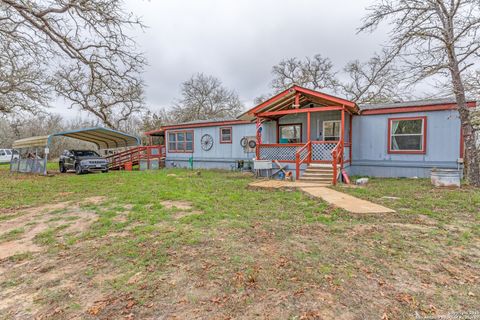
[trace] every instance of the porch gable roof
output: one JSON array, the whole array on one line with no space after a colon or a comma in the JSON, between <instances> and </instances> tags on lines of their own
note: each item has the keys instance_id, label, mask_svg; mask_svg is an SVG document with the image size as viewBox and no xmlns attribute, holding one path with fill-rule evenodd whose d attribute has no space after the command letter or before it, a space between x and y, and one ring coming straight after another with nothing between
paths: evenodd
<instances>
[{"instance_id":1,"label":"porch gable roof","mask_svg":"<svg viewBox=\"0 0 480 320\"><path fill-rule=\"evenodd\" d=\"M358 113L359 110L357 105L354 102L341 98L295 85L290 88L276 95L239 116L239 119L246 120L253 120L261 113L267 113L282 111L282 112L295 113L295 110L300 110L297 112L302 112L301 105L307 103L315 103L321 106L315 111L321 111L322 108L325 108L325 112L328 108L345 107L352 113ZM299 105L295 106L296 102Z\"/></svg>"}]
</instances>

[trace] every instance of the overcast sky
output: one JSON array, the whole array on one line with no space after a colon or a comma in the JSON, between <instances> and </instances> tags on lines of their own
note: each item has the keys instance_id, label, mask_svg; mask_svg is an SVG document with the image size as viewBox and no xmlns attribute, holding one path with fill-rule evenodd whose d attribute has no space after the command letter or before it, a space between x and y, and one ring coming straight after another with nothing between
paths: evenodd
<instances>
[{"instance_id":1,"label":"overcast sky","mask_svg":"<svg viewBox=\"0 0 480 320\"><path fill-rule=\"evenodd\" d=\"M311 56L318 53L330 58L339 70L345 63L354 59L366 60L375 52L386 39L385 32L355 34L367 7L373 0L149 0L126 0L127 9L141 18L148 28L137 32L137 40L140 50L146 54L149 64L144 75L146 86L146 103L152 110L170 106L179 95L179 85L194 74L200 72L218 77L226 87L233 89L238 93L246 107L250 107L254 98L270 91L271 67L284 58ZM75 112L66 112L64 107L58 107L58 111L65 115L75 116Z\"/></svg>"}]
</instances>

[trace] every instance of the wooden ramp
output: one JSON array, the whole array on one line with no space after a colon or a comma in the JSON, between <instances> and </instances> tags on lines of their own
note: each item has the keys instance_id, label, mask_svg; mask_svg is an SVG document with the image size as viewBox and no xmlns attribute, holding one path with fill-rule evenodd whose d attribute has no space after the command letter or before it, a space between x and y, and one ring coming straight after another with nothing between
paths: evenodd
<instances>
[{"instance_id":1,"label":"wooden ramp","mask_svg":"<svg viewBox=\"0 0 480 320\"><path fill-rule=\"evenodd\" d=\"M353 213L394 213L395 211L391 209L366 200L360 199L332 189L326 187L326 185L321 185L317 183L311 183L299 181L295 182L271 180L265 180L261 181L257 181L249 184L250 187L254 188L277 189L288 188L298 189L313 197L321 199L332 205Z\"/></svg>"},{"instance_id":2,"label":"wooden ramp","mask_svg":"<svg viewBox=\"0 0 480 320\"><path fill-rule=\"evenodd\" d=\"M125 168L126 164L133 166L138 165L142 159L148 160L153 159L159 159L160 162L164 161L165 159L165 147L161 145L156 146L140 146L131 148L125 151L108 156L106 158L109 164L109 170L120 170ZM162 164L160 163L160 167Z\"/></svg>"}]
</instances>

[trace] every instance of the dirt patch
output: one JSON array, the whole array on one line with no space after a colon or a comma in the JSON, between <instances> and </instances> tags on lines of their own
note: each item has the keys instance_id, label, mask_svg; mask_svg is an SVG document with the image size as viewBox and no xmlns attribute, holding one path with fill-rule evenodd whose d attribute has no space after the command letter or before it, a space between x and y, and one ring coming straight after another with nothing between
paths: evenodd
<instances>
[{"instance_id":1,"label":"dirt patch","mask_svg":"<svg viewBox=\"0 0 480 320\"><path fill-rule=\"evenodd\" d=\"M428 226L420 224L400 223L389 223L385 225L387 225L391 226L391 227L403 229L412 229L414 230L428 232L432 230L436 229L436 228L432 226Z\"/></svg>"},{"instance_id":2,"label":"dirt patch","mask_svg":"<svg viewBox=\"0 0 480 320\"><path fill-rule=\"evenodd\" d=\"M197 210L192 210L193 208L191 202L185 201L179 201L167 200L161 202L162 206L163 206L167 209L178 209L182 211L176 212L174 213L173 218L176 219L180 219L187 216L195 215L199 215L203 214L203 211Z\"/></svg>"},{"instance_id":3,"label":"dirt patch","mask_svg":"<svg viewBox=\"0 0 480 320\"><path fill-rule=\"evenodd\" d=\"M160 202L165 208L169 209L176 208L182 210L189 210L193 208L191 203L187 201L175 201L168 200Z\"/></svg>"},{"instance_id":4,"label":"dirt patch","mask_svg":"<svg viewBox=\"0 0 480 320\"><path fill-rule=\"evenodd\" d=\"M185 212L187 211L182 211L175 213L173 217L176 219L179 219L187 216L194 215L200 215L204 213L201 211L195 210L197 211L193 211Z\"/></svg>"},{"instance_id":5,"label":"dirt patch","mask_svg":"<svg viewBox=\"0 0 480 320\"><path fill-rule=\"evenodd\" d=\"M0 260L19 254L29 252L38 252L42 250L42 247L35 243L35 238L45 231L61 227L62 229L60 234L74 234L84 232L97 219L97 215L93 212L80 209L80 204L91 203L98 204L104 201L105 197L92 197L75 204L71 202L64 202L39 206L25 209L15 213L17 217L0 223L0 238L19 229L23 230L14 239L2 242L0 242Z\"/></svg>"}]
</instances>

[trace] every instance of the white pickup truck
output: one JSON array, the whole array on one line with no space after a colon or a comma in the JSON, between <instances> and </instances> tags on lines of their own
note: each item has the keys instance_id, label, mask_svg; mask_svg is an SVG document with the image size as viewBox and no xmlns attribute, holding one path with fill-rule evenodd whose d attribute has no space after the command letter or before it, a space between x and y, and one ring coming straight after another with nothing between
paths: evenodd
<instances>
[{"instance_id":1,"label":"white pickup truck","mask_svg":"<svg viewBox=\"0 0 480 320\"><path fill-rule=\"evenodd\" d=\"M14 159L18 159L19 157L18 153L15 151L11 149L0 149L0 163L10 163L12 159L12 154L13 152L13 157Z\"/></svg>"}]
</instances>

